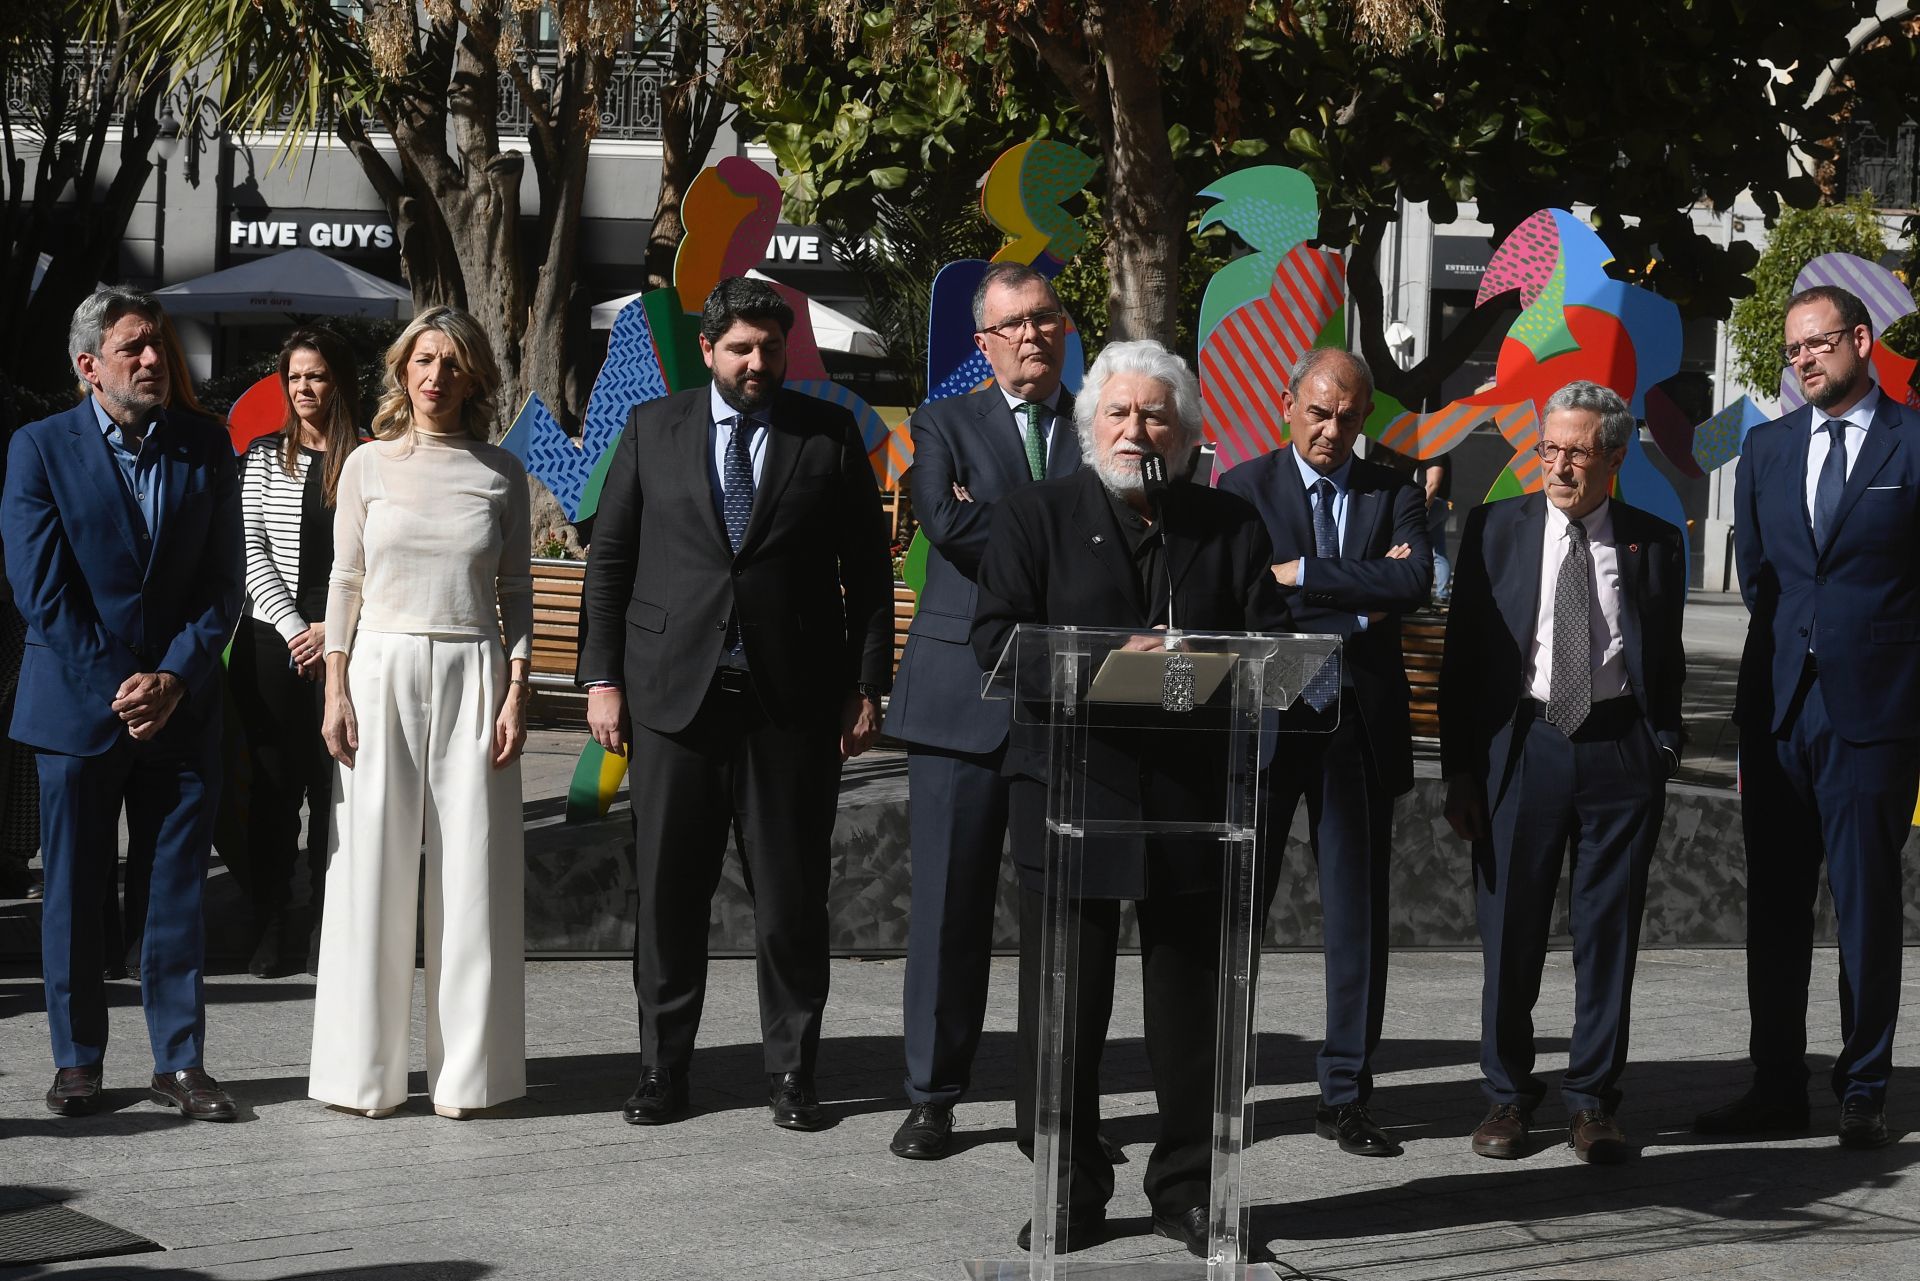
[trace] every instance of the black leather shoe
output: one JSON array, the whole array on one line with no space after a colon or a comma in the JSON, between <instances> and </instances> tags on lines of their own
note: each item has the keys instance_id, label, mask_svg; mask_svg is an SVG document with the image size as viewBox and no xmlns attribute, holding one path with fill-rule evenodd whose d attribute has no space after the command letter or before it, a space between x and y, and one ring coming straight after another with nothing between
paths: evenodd
<instances>
[{"instance_id":1,"label":"black leather shoe","mask_svg":"<svg viewBox=\"0 0 1920 1281\"><path fill-rule=\"evenodd\" d=\"M1153 1232L1157 1235L1181 1242L1190 1254L1203 1259L1208 1258L1209 1226L1207 1206L1194 1206L1169 1217L1155 1213L1152 1220Z\"/></svg>"},{"instance_id":2,"label":"black leather shoe","mask_svg":"<svg viewBox=\"0 0 1920 1281\"><path fill-rule=\"evenodd\" d=\"M1367 1106L1358 1102L1332 1107L1322 1105L1316 1108L1315 1121L1316 1134L1323 1139L1336 1140L1341 1150L1350 1154L1373 1157L1393 1157L1401 1154L1402 1148L1389 1138L1371 1116Z\"/></svg>"},{"instance_id":3,"label":"black leather shoe","mask_svg":"<svg viewBox=\"0 0 1920 1281\"><path fill-rule=\"evenodd\" d=\"M265 924L249 961L249 973L258 979L284 977L295 972L298 967L290 953L286 918L276 913Z\"/></svg>"},{"instance_id":4,"label":"black leather shoe","mask_svg":"<svg viewBox=\"0 0 1920 1281\"><path fill-rule=\"evenodd\" d=\"M1055 1241L1057 1254L1089 1248L1100 1243L1105 1237L1105 1217L1104 1208L1067 1213L1058 1219ZM1016 1239L1017 1248L1031 1252L1031 1220L1020 1229Z\"/></svg>"},{"instance_id":5,"label":"black leather shoe","mask_svg":"<svg viewBox=\"0 0 1920 1281\"><path fill-rule=\"evenodd\" d=\"M201 1068L194 1067L167 1074L154 1073L151 1084L151 1096L154 1101L178 1109L189 1119L212 1121L231 1121L237 1118L237 1110L231 1098L222 1090L217 1081Z\"/></svg>"},{"instance_id":6,"label":"black leather shoe","mask_svg":"<svg viewBox=\"0 0 1920 1281\"><path fill-rule=\"evenodd\" d=\"M769 1076L769 1104L774 1124L782 1128L803 1131L814 1131L823 1128L826 1122L825 1112L819 1104L812 1079L799 1071Z\"/></svg>"},{"instance_id":7,"label":"black leather shoe","mask_svg":"<svg viewBox=\"0 0 1920 1281\"><path fill-rule=\"evenodd\" d=\"M1735 1135L1803 1131L1809 1126L1809 1107L1803 1090L1798 1093L1768 1091L1755 1087L1730 1104L1696 1115L1692 1126L1694 1133L1706 1135Z\"/></svg>"},{"instance_id":8,"label":"black leather shoe","mask_svg":"<svg viewBox=\"0 0 1920 1281\"><path fill-rule=\"evenodd\" d=\"M1886 1146L1893 1141L1887 1126L1882 1106L1865 1097L1853 1097L1843 1102L1838 1131L1840 1146L1856 1150L1870 1150Z\"/></svg>"},{"instance_id":9,"label":"black leather shoe","mask_svg":"<svg viewBox=\"0 0 1920 1281\"><path fill-rule=\"evenodd\" d=\"M912 1107L890 1143L890 1150L895 1156L912 1160L938 1160L949 1154L953 1121L951 1107L932 1103L919 1103Z\"/></svg>"},{"instance_id":10,"label":"black leather shoe","mask_svg":"<svg viewBox=\"0 0 1920 1281\"><path fill-rule=\"evenodd\" d=\"M636 1090L625 1102L622 1115L624 1122L635 1125L655 1125L668 1123L682 1118L688 1111L688 1083L684 1078L676 1077L665 1068L647 1066L642 1068Z\"/></svg>"},{"instance_id":11,"label":"black leather shoe","mask_svg":"<svg viewBox=\"0 0 1920 1281\"><path fill-rule=\"evenodd\" d=\"M81 1116L90 1114L97 1109L102 1091L103 1069L101 1065L58 1069L53 1084L45 1096L47 1108L54 1113L66 1116Z\"/></svg>"}]
</instances>

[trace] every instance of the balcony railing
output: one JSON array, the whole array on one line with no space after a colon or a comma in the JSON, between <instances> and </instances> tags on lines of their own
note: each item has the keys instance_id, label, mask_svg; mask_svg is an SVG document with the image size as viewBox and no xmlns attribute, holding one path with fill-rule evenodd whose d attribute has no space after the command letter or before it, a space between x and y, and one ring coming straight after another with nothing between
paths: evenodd
<instances>
[{"instance_id":1,"label":"balcony railing","mask_svg":"<svg viewBox=\"0 0 1920 1281\"><path fill-rule=\"evenodd\" d=\"M1920 209L1920 123L1908 120L1889 133L1881 131L1871 121L1850 122L1846 133L1843 154L1844 194L1850 198L1871 191L1875 206L1885 209Z\"/></svg>"},{"instance_id":2,"label":"balcony railing","mask_svg":"<svg viewBox=\"0 0 1920 1281\"><path fill-rule=\"evenodd\" d=\"M71 42L58 68L58 82L65 90L67 120L51 121L45 119L53 104L56 72L52 52L38 45L16 50L6 62L6 72L0 92L4 94L4 110L15 127L37 132L46 127L58 133L72 129L77 112L90 111L109 79L108 46L93 43ZM123 117L123 102L114 102L110 118L117 124Z\"/></svg>"}]
</instances>

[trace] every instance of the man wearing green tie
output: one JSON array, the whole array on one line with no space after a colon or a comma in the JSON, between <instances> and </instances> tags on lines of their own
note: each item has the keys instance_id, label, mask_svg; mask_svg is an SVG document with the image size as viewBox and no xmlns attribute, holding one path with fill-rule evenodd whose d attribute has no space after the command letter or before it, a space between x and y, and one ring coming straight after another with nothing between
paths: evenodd
<instances>
[{"instance_id":1,"label":"man wearing green tie","mask_svg":"<svg viewBox=\"0 0 1920 1281\"><path fill-rule=\"evenodd\" d=\"M908 475L913 511L931 544L926 577L896 681L885 730L909 745L910 831L913 884L904 1008L909 1112L890 1147L905 1159L939 1159L949 1152L953 1106L966 1088L984 1017L995 904L1007 819L1008 781L999 773L1009 727L1009 704L981 699L982 670L968 641L975 602L975 579L998 501L1036 479L1070 474L1081 466L1071 395L1061 384L1068 321L1046 277L1019 263L999 263L987 268L974 296L975 343L993 374L993 384L975 393L925 404L912 416L913 465Z\"/></svg>"}]
</instances>

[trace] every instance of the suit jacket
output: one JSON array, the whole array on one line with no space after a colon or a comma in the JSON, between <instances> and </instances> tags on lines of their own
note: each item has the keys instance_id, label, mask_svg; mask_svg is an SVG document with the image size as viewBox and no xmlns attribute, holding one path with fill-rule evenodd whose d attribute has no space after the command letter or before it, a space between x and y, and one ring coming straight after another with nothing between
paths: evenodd
<instances>
[{"instance_id":1,"label":"suit jacket","mask_svg":"<svg viewBox=\"0 0 1920 1281\"><path fill-rule=\"evenodd\" d=\"M684 730L699 710L724 652L728 618L736 614L756 691L771 719L790 726L834 718L857 682L886 688L892 665L891 571L876 482L855 422L843 408L783 388L775 398L750 520L738 556L731 550L711 489L710 390L705 385L635 406L614 454L602 492L582 591L587 628L577 672L578 680L623 683L630 716L662 734Z\"/></svg>"},{"instance_id":2,"label":"suit jacket","mask_svg":"<svg viewBox=\"0 0 1920 1281\"><path fill-rule=\"evenodd\" d=\"M1439 690L1442 761L1446 775L1469 774L1479 782L1505 784L1511 764L1511 731L1519 702L1528 696L1524 686L1527 658L1536 634L1547 500L1541 492L1479 506L1469 512L1455 568ZM1654 742L1679 756L1681 732L1681 689L1685 675L1682 617L1687 587L1681 536L1670 523L1614 499L1611 517L1623 591L1621 623L1628 680ZM1488 803L1498 800L1499 786L1489 787Z\"/></svg>"},{"instance_id":3,"label":"suit jacket","mask_svg":"<svg viewBox=\"0 0 1920 1281\"><path fill-rule=\"evenodd\" d=\"M121 684L136 672L171 671L184 682L186 693L161 735L182 741L220 732L220 655L234 632L244 597L242 526L236 468L228 435L210 420L175 412L148 446L161 449L161 513L144 558L134 522L138 519L89 400L69 410L20 428L11 440L4 500L0 502L8 580L29 630L10 734L22 743L64 754L95 757L111 748L125 731L111 704Z\"/></svg>"},{"instance_id":4,"label":"suit jacket","mask_svg":"<svg viewBox=\"0 0 1920 1281\"><path fill-rule=\"evenodd\" d=\"M1148 629L1160 611L1141 594L1130 553L1096 472L1085 468L1071 476L1022 486L1002 502L980 570L971 641L980 666L992 668L1018 623ZM1179 483L1169 488L1163 509L1167 575L1183 631L1289 630L1287 611L1270 573L1271 546L1257 511L1240 499L1198 485ZM1089 817L1122 818L1198 814L1218 815L1223 801L1224 757L1208 748L1206 731L1147 739L1125 728L1095 729L1089 735L1086 802ZM1088 897L1141 897L1149 887L1180 889L1217 885L1218 850L1172 851L1156 840L1156 864L1149 874L1146 843L1137 837L1090 838L1082 892ZM1040 707L1034 724L1014 723L1002 772L1044 782L1049 768L1046 711ZM1044 832L1015 823L1010 832L1015 863L1030 879L1044 874ZM1141 728L1164 724L1167 713L1142 708ZM1169 750L1169 738L1181 739L1178 751Z\"/></svg>"},{"instance_id":5,"label":"suit jacket","mask_svg":"<svg viewBox=\"0 0 1920 1281\"><path fill-rule=\"evenodd\" d=\"M924 587L919 596L888 710L886 733L909 744L980 754L996 751L1006 739L1009 722L1007 705L981 698L983 671L969 642L976 595L975 579L986 550L997 504L1017 489L1033 484L1027 458L1000 389L993 388L924 405L912 416L913 464L907 475L914 513L930 544ZM1071 395L1063 391L1051 433L1047 476L1073 475L1081 463ZM973 501L961 502L952 492L956 483L968 491Z\"/></svg>"},{"instance_id":6,"label":"suit jacket","mask_svg":"<svg viewBox=\"0 0 1920 1281\"><path fill-rule=\"evenodd\" d=\"M1298 630L1342 635L1343 674L1351 677L1355 702L1379 776L1389 795L1399 795L1413 787L1408 685L1401 644L1400 615L1426 603L1432 584L1432 554L1423 492L1389 469L1356 457L1349 472L1346 520L1339 558L1315 558L1311 505L1291 446L1258 456L1227 471L1218 486L1255 504L1267 524L1276 563L1307 557L1306 586L1284 588ZM1360 630L1357 616L1383 610L1389 616ZM1412 551L1407 559L1388 559L1385 552L1404 542Z\"/></svg>"},{"instance_id":7,"label":"suit jacket","mask_svg":"<svg viewBox=\"0 0 1920 1281\"><path fill-rule=\"evenodd\" d=\"M1735 540L1742 595L1751 614L1736 696L1735 719L1748 729L1781 730L1817 628L1821 692L1834 727L1849 742L1871 742L1920 736L1920 414L1897 404L1883 392L1859 455L1852 464L1828 545L1815 549L1804 492L1813 413L1808 406L1753 429L1746 439L1736 476Z\"/></svg>"}]
</instances>

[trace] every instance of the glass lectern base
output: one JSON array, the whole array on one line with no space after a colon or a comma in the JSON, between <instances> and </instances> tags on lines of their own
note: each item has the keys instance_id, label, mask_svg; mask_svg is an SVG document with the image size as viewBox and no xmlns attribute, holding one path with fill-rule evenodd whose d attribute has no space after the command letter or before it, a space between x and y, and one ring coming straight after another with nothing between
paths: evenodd
<instances>
[{"instance_id":1,"label":"glass lectern base","mask_svg":"<svg viewBox=\"0 0 1920 1281\"><path fill-rule=\"evenodd\" d=\"M1108 1260L1060 1259L1037 1270L1033 1258L1024 1255L1013 1259L965 1261L964 1266L971 1281L1159 1281L1280 1281L1278 1272L1268 1263L1213 1264L1190 1256Z\"/></svg>"}]
</instances>

